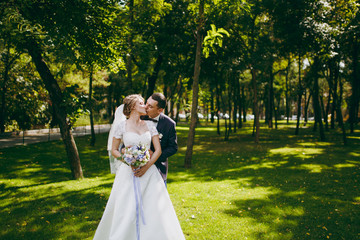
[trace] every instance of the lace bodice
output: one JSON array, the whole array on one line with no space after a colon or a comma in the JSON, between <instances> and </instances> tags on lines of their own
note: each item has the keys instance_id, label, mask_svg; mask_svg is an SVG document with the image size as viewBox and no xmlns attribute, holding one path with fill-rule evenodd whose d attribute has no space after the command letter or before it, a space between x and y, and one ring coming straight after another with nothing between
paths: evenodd
<instances>
[{"instance_id":1,"label":"lace bodice","mask_svg":"<svg viewBox=\"0 0 360 240\"><path fill-rule=\"evenodd\" d=\"M122 139L124 143L125 146L132 146L141 144L145 145L148 149L150 149L152 136L157 135L158 135L155 124L153 122L147 121L146 122L148 129L149 130L142 134L140 134L133 132L126 131L126 122L128 121L124 121L119 124L119 127L115 130L114 137L118 139Z\"/></svg>"}]
</instances>

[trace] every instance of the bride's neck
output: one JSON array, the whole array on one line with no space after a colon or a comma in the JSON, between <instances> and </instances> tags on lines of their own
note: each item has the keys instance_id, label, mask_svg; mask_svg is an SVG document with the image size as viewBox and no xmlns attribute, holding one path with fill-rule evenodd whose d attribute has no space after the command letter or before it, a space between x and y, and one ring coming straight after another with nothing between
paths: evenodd
<instances>
[{"instance_id":1,"label":"bride's neck","mask_svg":"<svg viewBox=\"0 0 360 240\"><path fill-rule=\"evenodd\" d=\"M141 122L140 115L139 113L135 112L133 113L131 113L129 117L129 119L130 121L135 123L137 124Z\"/></svg>"}]
</instances>

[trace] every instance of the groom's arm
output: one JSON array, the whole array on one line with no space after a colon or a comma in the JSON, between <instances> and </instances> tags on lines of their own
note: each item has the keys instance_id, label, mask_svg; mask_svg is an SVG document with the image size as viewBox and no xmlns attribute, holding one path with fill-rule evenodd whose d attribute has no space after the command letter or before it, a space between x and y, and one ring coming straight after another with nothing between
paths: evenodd
<instances>
[{"instance_id":1,"label":"groom's arm","mask_svg":"<svg viewBox=\"0 0 360 240\"><path fill-rule=\"evenodd\" d=\"M168 134L169 134L168 143L167 143L165 148L162 149L162 153L158 160L158 161L163 162L165 162L167 159L168 158L176 153L178 149L177 140L177 136L175 128L175 123L172 123Z\"/></svg>"}]
</instances>

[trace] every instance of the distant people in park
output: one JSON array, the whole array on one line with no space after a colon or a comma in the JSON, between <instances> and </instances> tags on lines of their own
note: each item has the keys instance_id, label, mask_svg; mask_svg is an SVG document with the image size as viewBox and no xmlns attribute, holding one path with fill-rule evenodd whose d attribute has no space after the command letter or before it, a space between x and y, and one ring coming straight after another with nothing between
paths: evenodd
<instances>
[{"instance_id":1,"label":"distant people in park","mask_svg":"<svg viewBox=\"0 0 360 240\"><path fill-rule=\"evenodd\" d=\"M119 110L119 117L120 121L114 121L113 140L111 144L111 152L114 158L119 159L122 163L117 166L115 180L104 212L95 234L94 239L104 240L109 239L121 239L125 240L138 239L145 239L170 240L185 239L179 222L164 183L162 175L154 164L159 158L162 153L160 139L167 139L167 129L162 132L158 132L156 125L153 121L145 121L140 118L148 113L151 116L155 116L159 117L159 124L162 120L162 110L165 105L157 105L161 100L156 100L156 96L148 98L148 104L145 106L144 99L139 95L128 95L124 100L123 105ZM125 147L124 155L119 149L121 142ZM153 144L153 152L150 157L148 150ZM145 164L141 167L138 167L137 163ZM138 161L134 161L135 157L140 157ZM153 114L157 111L160 114Z\"/></svg>"}]
</instances>

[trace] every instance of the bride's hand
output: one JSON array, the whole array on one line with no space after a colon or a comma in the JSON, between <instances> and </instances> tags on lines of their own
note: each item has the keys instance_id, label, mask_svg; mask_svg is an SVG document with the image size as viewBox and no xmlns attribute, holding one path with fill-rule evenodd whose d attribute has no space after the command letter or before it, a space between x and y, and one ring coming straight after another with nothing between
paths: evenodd
<instances>
[{"instance_id":1,"label":"bride's hand","mask_svg":"<svg viewBox=\"0 0 360 240\"><path fill-rule=\"evenodd\" d=\"M135 169L133 168L134 175L137 177L140 177L144 175L151 165L148 163L142 167L138 169Z\"/></svg>"},{"instance_id":2,"label":"bride's hand","mask_svg":"<svg viewBox=\"0 0 360 240\"><path fill-rule=\"evenodd\" d=\"M149 149L150 158L151 158L154 152L153 151Z\"/></svg>"}]
</instances>

